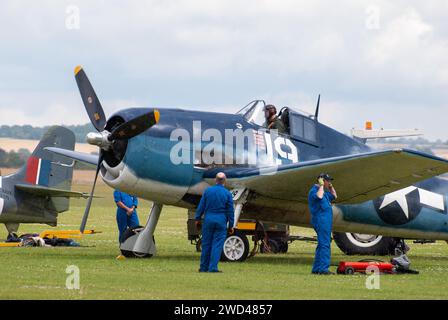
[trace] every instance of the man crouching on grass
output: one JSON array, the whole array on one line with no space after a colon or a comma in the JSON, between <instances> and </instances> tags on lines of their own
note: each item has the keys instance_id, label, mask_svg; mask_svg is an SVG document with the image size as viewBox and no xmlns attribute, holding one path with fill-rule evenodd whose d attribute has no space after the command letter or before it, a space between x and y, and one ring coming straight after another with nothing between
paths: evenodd
<instances>
[{"instance_id":1,"label":"man crouching on grass","mask_svg":"<svg viewBox=\"0 0 448 320\"><path fill-rule=\"evenodd\" d=\"M201 227L201 219L204 214L204 223L202 227L202 249L200 267L199 272L219 272L218 265L222 252L224 243L227 236L227 227L228 225L230 234L233 234L234 212L233 199L231 194L225 187L226 178L225 173L221 172L216 175L215 180L216 184L206 189L201 199L196 212L195 218L198 229Z\"/></svg>"}]
</instances>

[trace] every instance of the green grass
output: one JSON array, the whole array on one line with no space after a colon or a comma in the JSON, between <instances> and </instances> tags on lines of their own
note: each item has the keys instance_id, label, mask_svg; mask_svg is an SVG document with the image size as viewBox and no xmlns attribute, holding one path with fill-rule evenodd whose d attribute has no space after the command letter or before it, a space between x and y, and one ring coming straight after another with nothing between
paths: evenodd
<instances>
[{"instance_id":1,"label":"green grass","mask_svg":"<svg viewBox=\"0 0 448 320\"><path fill-rule=\"evenodd\" d=\"M94 201L88 227L103 231L103 233L83 238L81 248L0 248L0 299L218 299L444 299L448 298L448 248L445 242L421 245L411 243L410 257L414 268L420 271L420 275L398 275L380 276L380 290L369 290L365 288L366 275L344 276L315 276L310 274L315 244L297 241L291 245L288 253L280 255L258 255L242 263L221 263L222 274L198 274L199 255L187 239L186 223L187 215L186 210L172 207L164 208L155 236L158 247L158 255L150 259L128 259L121 261L114 259L118 254L115 212L111 189L100 184L97 195L105 197ZM72 200L71 211L61 215L58 229L76 229L82 216L85 200ZM75 265L80 268L81 290L69 290L65 288L66 276L65 270L68 265ZM362 257L347 257L333 244L332 263L336 264L342 260L358 260ZM149 211L150 202L142 201L139 211L141 222L145 222ZM20 232L38 232L49 228L41 225L22 225ZM293 228L294 233L313 235L309 229ZM78 186L73 189L87 191L87 186ZM4 228L0 234L0 240L7 236Z\"/></svg>"}]
</instances>

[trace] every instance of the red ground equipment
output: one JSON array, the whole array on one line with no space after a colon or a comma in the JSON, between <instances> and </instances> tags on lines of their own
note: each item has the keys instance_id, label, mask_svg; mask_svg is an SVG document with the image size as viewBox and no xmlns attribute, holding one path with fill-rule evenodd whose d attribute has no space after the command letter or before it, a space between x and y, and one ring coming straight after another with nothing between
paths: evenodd
<instances>
[{"instance_id":1,"label":"red ground equipment","mask_svg":"<svg viewBox=\"0 0 448 320\"><path fill-rule=\"evenodd\" d=\"M385 262L380 260L370 259L361 260L357 262L340 262L337 271L338 274L344 274L348 275L353 274L357 272L362 273L367 273L367 269L370 267L376 267L377 269L369 269L369 272L373 271L377 271L382 274L419 274L419 272L415 270L410 269L410 261L406 254L409 249L402 239L399 246L395 250L395 256L391 259L390 263Z\"/></svg>"},{"instance_id":2,"label":"red ground equipment","mask_svg":"<svg viewBox=\"0 0 448 320\"><path fill-rule=\"evenodd\" d=\"M345 274L350 275L358 272L362 273L366 273L366 271L369 266L373 266L377 267L380 273L392 274L396 273L396 267L392 263L388 263L379 261L371 260L363 260L358 262L340 262L337 271L338 274Z\"/></svg>"}]
</instances>

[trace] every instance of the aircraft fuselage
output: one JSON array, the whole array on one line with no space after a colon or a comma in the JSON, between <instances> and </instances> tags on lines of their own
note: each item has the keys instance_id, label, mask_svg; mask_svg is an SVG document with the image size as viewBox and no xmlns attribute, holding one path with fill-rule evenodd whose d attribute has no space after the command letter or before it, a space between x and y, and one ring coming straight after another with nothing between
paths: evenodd
<instances>
[{"instance_id":1,"label":"aircraft fuselage","mask_svg":"<svg viewBox=\"0 0 448 320\"><path fill-rule=\"evenodd\" d=\"M188 111L176 109L160 109L160 122L152 128L128 141L124 156L118 164L104 161L101 167L101 177L110 186L152 201L187 208L194 208L208 184L204 178L204 173L211 168L228 167L261 167L274 164L283 164L327 158L372 151L370 147L357 140L336 131L308 117L303 116L309 127L315 125L311 137L278 134L248 121L240 114ZM357 205L334 205L334 229L338 231L387 235L408 238L448 239L448 222L446 205L448 190L448 180L437 177L417 185L407 194L394 193L378 199ZM260 220L287 223L293 225L310 226L310 215L306 203L290 202L284 201L273 204L261 199L247 204L244 208L243 217L255 218ZM143 107L121 111L112 116L127 121L149 111ZM256 150L250 147L249 139L255 140ZM238 136L243 135L245 143L238 143ZM397 216L395 220L386 215Z\"/></svg>"}]
</instances>

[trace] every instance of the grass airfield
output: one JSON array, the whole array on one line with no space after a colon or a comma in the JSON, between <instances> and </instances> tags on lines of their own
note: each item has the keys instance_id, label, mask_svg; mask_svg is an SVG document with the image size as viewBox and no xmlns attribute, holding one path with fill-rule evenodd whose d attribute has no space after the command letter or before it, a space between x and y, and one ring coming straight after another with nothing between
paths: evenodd
<instances>
[{"instance_id":1,"label":"grass airfield","mask_svg":"<svg viewBox=\"0 0 448 320\"><path fill-rule=\"evenodd\" d=\"M111 189L100 182L95 195L103 197L94 199L88 226L103 233L86 237L80 241L84 248L0 248L0 299L251 299L448 299L448 245L444 242L423 245L410 243L411 249L409 254L413 268L420 271L420 275L388 275L380 276L380 290L367 290L365 275L343 276L316 276L310 274L315 244L304 242L294 242L287 254L257 255L243 263L220 263L221 274L198 274L199 255L187 239L186 220L187 210L165 206L155 235L158 246L158 255L149 259L128 259L121 261L115 259L119 253L115 220L115 209ZM84 210L85 200L71 200L71 211L60 215L58 229L77 229ZM65 286L67 276L66 267L74 264L80 268L80 290L68 290ZM332 264L336 265L340 260L356 261L366 257L347 257L333 244ZM142 200L138 210L141 223L146 222L151 203ZM18 233L39 232L51 227L38 225L22 225ZM294 233L313 235L311 229L293 228ZM88 192L90 187L86 184L77 184L72 189ZM6 239L6 229L0 226L0 239Z\"/></svg>"}]
</instances>

